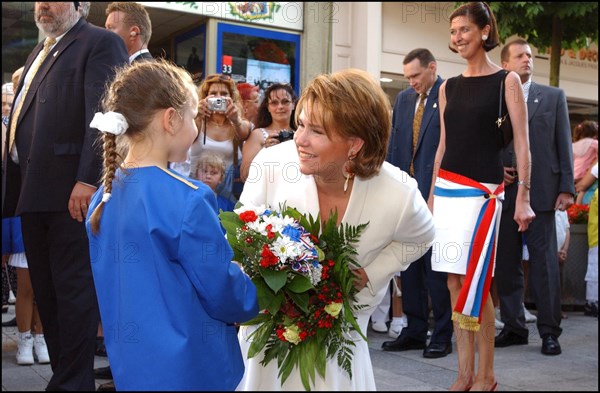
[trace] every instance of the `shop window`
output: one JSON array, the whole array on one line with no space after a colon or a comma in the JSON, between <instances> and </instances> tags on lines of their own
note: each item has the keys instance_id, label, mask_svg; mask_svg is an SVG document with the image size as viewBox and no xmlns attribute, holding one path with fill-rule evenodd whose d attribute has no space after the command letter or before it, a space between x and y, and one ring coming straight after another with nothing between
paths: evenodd
<instances>
[{"instance_id":1,"label":"shop window","mask_svg":"<svg viewBox=\"0 0 600 393\"><path fill-rule=\"evenodd\" d=\"M176 64L181 67L185 68L193 77L195 81L200 81L205 72L205 48L206 26L202 25L176 37L175 36L174 59Z\"/></svg>"},{"instance_id":2,"label":"shop window","mask_svg":"<svg viewBox=\"0 0 600 393\"><path fill-rule=\"evenodd\" d=\"M299 56L300 36L296 34L291 34L262 29L245 27L220 23L218 27L217 58L217 70L230 75L237 82L246 82L259 86L262 93L272 83L291 83L298 94L299 82Z\"/></svg>"}]
</instances>

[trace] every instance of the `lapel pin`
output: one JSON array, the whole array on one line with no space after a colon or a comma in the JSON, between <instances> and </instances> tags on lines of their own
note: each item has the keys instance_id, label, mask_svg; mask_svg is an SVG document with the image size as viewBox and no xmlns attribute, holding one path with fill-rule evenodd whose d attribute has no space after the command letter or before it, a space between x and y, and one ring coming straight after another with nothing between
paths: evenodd
<instances>
[{"instance_id":1,"label":"lapel pin","mask_svg":"<svg viewBox=\"0 0 600 393\"><path fill-rule=\"evenodd\" d=\"M540 101L537 99L538 98L534 99L534 103L538 103Z\"/></svg>"}]
</instances>

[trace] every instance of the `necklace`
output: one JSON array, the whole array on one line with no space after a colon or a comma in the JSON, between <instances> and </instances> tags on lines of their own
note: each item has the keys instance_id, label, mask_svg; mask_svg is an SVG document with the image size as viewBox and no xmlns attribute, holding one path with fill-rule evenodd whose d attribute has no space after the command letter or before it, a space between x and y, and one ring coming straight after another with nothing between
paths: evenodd
<instances>
[{"instance_id":1,"label":"necklace","mask_svg":"<svg viewBox=\"0 0 600 393\"><path fill-rule=\"evenodd\" d=\"M218 123L218 122L212 120L208 120L208 124L211 124L216 126L221 127L225 126L227 121L226 120L222 123Z\"/></svg>"}]
</instances>

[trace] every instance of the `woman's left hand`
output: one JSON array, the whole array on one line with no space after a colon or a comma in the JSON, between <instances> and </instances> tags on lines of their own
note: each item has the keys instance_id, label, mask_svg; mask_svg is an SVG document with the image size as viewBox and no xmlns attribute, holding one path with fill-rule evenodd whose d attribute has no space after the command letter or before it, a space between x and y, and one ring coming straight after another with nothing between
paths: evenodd
<instances>
[{"instance_id":1,"label":"woman's left hand","mask_svg":"<svg viewBox=\"0 0 600 393\"><path fill-rule=\"evenodd\" d=\"M363 268L359 268L359 269L352 270L352 272L355 276L354 283L354 287L359 291L366 287L369 280L368 276Z\"/></svg>"},{"instance_id":2,"label":"woman's left hand","mask_svg":"<svg viewBox=\"0 0 600 393\"><path fill-rule=\"evenodd\" d=\"M227 108L225 112L225 115L227 118L234 126L239 127L241 124L241 120L242 120L238 110L237 106L233 104L233 101L228 96L227 101Z\"/></svg>"},{"instance_id":3,"label":"woman's left hand","mask_svg":"<svg viewBox=\"0 0 600 393\"><path fill-rule=\"evenodd\" d=\"M519 225L518 232L525 232L528 228L529 224L534 220L536 216L528 202L521 202L517 201L515 209L514 220Z\"/></svg>"}]
</instances>

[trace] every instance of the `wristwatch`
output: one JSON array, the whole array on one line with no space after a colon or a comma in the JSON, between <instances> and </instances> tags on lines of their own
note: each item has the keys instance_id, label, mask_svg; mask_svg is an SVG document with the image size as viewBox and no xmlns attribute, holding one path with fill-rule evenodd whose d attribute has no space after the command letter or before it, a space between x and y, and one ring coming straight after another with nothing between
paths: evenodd
<instances>
[{"instance_id":1,"label":"wristwatch","mask_svg":"<svg viewBox=\"0 0 600 393\"><path fill-rule=\"evenodd\" d=\"M531 187L531 186L530 182L526 182L523 180L518 180L517 183L517 185L521 185L528 189L529 191Z\"/></svg>"}]
</instances>

